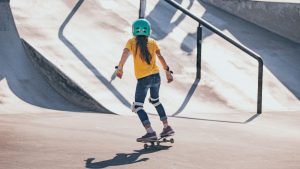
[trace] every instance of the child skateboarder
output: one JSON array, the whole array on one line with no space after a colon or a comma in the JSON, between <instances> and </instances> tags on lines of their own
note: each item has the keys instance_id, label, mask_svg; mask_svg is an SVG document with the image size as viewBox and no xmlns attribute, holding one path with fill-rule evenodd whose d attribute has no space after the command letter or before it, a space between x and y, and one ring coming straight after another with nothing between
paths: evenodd
<instances>
[{"instance_id":1,"label":"child skateboarder","mask_svg":"<svg viewBox=\"0 0 300 169\"><path fill-rule=\"evenodd\" d=\"M157 57L165 70L168 83L173 82L173 77L169 67L161 54L160 50L155 40L149 38L151 30L151 26L149 22L145 19L138 19L133 23L132 28L132 32L134 37L128 40L126 45L123 51L119 64L117 67L117 73L116 73L119 78L122 78L123 72L123 67L130 53L133 54L135 75L137 80L137 84L135 94L135 101L132 106L132 111L138 114L140 120L145 128L147 133L141 137L136 140L140 142L145 141L156 140L157 138L156 132L152 128L148 117L143 107L144 102L148 91L150 88L150 95L149 102L154 105L159 115L164 127L160 135L162 137L170 135L174 133L173 129L169 126L167 117L163 106L159 100L159 92L161 81L159 73L159 69L155 62Z\"/></svg>"}]
</instances>

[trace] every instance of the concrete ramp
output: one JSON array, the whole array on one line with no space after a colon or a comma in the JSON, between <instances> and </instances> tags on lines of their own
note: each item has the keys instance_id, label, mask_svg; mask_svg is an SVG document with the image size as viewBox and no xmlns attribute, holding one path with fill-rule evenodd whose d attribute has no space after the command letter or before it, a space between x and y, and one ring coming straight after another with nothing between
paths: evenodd
<instances>
[{"instance_id":1,"label":"concrete ramp","mask_svg":"<svg viewBox=\"0 0 300 169\"><path fill-rule=\"evenodd\" d=\"M114 113L126 115L131 115L130 106L133 101L136 82L133 71L133 63L131 57L126 63L123 80L113 79L114 67L118 62L127 39L131 37L131 25L138 15L139 0L133 0L116 1L106 0L85 1L81 0L68 0L64 1L56 0L46 2L29 0L28 1L16 0L11 2L18 29L23 37L53 63L63 72L80 86L96 100ZM147 18L151 21L153 29L152 37L158 40L161 47L162 53L173 70L175 79L174 83L166 84L164 72L161 73L163 81L161 87L160 98L170 116L180 116L198 118L213 114L233 114L249 112L256 113L257 64L254 60L242 52L210 32L204 29L203 58L203 69L201 81L195 80L195 57L196 53L195 46L195 40L197 23L174 9L163 1L153 0L147 2ZM277 36L216 9L205 6L199 1L177 1L192 11L198 16L207 19L229 36L246 44L246 41L251 41L256 43L252 50L261 50L264 57L268 57L268 49L280 49L281 42L274 42ZM300 104L295 94L286 87L266 66L264 70L263 111L300 111ZM256 32L258 36L268 36L274 46L263 46L266 42L255 41L255 33L248 39L247 32ZM155 113L155 109L149 104L145 102L145 109L150 113Z\"/></svg>"},{"instance_id":2,"label":"concrete ramp","mask_svg":"<svg viewBox=\"0 0 300 169\"><path fill-rule=\"evenodd\" d=\"M32 61L27 55L17 31L11 11L10 7L8 2L0 2L0 74L0 113L7 113L45 111L52 110L75 111L85 111L88 110L71 103L54 90L35 66Z\"/></svg>"},{"instance_id":3,"label":"concrete ramp","mask_svg":"<svg viewBox=\"0 0 300 169\"><path fill-rule=\"evenodd\" d=\"M43 78L35 69L30 61L27 57L16 29L10 9L9 4L2 2L0 5L1 20L0 25L0 38L1 42L0 51L1 51L0 56L1 60L0 65L0 75L1 79L0 86L1 94L0 98L1 104L1 113L8 111L14 112L14 109L20 110L24 110L23 107L27 103L34 106L46 108L50 109L67 110L77 110L79 108L69 103L63 98L59 95L47 84Z\"/></svg>"},{"instance_id":4,"label":"concrete ramp","mask_svg":"<svg viewBox=\"0 0 300 169\"><path fill-rule=\"evenodd\" d=\"M177 0L183 5L215 25L225 33L261 55L265 61L264 72L263 115L255 114L256 106L257 63L239 50L205 29L203 37L203 69L201 81L195 80L195 40L197 24L160 0L148 0L147 17L152 22L153 30L152 37L158 40L164 56L174 72L175 82L167 85L163 71L160 98L170 116L169 121L175 132L175 144L163 143L159 146L144 150L143 145L134 140L145 132L136 116L118 116L99 113L72 113L77 110L83 112L59 95L46 81L51 80L53 67L67 79L79 85L73 88L76 92L64 91L76 94L80 88L95 100L116 113L126 115L132 114L129 107L133 99L136 81L134 77L132 58L126 63L124 77L121 81L113 76L114 68L118 61L127 39L131 37L131 24L137 17L139 0L12 0L11 5L20 36L28 42L26 52L33 53L27 57L16 30L7 3L0 3L0 151L0 168L16 169L55 168L61 169L88 168L149 169L157 168L218 169L300 169L300 115L299 94L288 87L299 85L299 46L258 27L196 0ZM150 116L153 128L158 134L163 127L157 116ZM146 112L155 113L151 104L145 103ZM57 85L65 84L63 78L57 78ZM35 65L42 62L50 62L45 66ZM35 68L41 69L41 75ZM293 87L297 92L300 88ZM36 64L31 64L33 58Z\"/></svg>"}]
</instances>

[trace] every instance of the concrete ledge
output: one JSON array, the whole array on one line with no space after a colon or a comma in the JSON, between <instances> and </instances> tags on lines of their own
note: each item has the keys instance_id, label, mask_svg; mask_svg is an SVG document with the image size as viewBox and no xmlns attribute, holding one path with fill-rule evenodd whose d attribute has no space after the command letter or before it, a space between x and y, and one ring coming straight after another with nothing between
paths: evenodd
<instances>
[{"instance_id":1,"label":"concrete ledge","mask_svg":"<svg viewBox=\"0 0 300 169\"><path fill-rule=\"evenodd\" d=\"M211 4L223 10L244 19L273 32L289 39L295 42L300 43L300 32L299 34L300 26L300 3L292 3L270 2L242 0L201 0L207 3Z\"/></svg>"},{"instance_id":2,"label":"concrete ledge","mask_svg":"<svg viewBox=\"0 0 300 169\"><path fill-rule=\"evenodd\" d=\"M82 107L89 110L104 113L115 114L108 110L95 100L72 80L69 78L62 72L53 64L44 57L30 45L24 40L22 38L22 42L25 49L27 55L32 62L35 67L43 74L47 81L58 93L64 97L69 101L72 103Z\"/></svg>"}]
</instances>

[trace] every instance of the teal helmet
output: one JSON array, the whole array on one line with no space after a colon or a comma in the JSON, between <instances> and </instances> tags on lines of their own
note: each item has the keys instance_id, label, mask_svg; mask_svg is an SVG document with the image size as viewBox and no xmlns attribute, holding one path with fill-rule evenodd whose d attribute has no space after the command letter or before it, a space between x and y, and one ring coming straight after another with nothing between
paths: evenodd
<instances>
[{"instance_id":1,"label":"teal helmet","mask_svg":"<svg viewBox=\"0 0 300 169\"><path fill-rule=\"evenodd\" d=\"M134 36L142 35L149 36L150 36L151 29L151 25L149 21L145 19L139 19L135 21L132 26L132 32Z\"/></svg>"}]
</instances>

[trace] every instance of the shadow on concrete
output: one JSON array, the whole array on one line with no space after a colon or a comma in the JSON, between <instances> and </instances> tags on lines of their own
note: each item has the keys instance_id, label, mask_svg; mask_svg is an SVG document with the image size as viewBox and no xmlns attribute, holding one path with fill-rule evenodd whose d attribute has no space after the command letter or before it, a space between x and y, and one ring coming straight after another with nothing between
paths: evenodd
<instances>
[{"instance_id":1,"label":"shadow on concrete","mask_svg":"<svg viewBox=\"0 0 300 169\"><path fill-rule=\"evenodd\" d=\"M62 96L53 88L49 84L40 72L38 71L27 57L25 53L21 52L24 53L15 57L11 56L5 57L0 56L1 60L5 66L3 66L1 62L0 67L0 79L1 87L6 88L6 84L10 91L19 99L28 104L42 108L54 110L69 111L76 112L87 111L87 110L70 102ZM6 97L5 94L0 93L0 97ZM21 44L20 40L18 40L18 44L22 45ZM12 49L17 51L20 49ZM21 54L18 51L17 54ZM18 46L21 48L23 46ZM1 99L0 103L2 103ZM6 82L3 81L6 80Z\"/></svg>"},{"instance_id":2,"label":"shadow on concrete","mask_svg":"<svg viewBox=\"0 0 300 169\"><path fill-rule=\"evenodd\" d=\"M136 163L140 162L144 162L149 160L149 158L140 158L140 156L147 154L153 153L164 150L168 150L171 146L165 146L159 145L161 146L157 146L146 149L136 150L135 149L133 153L119 153L115 155L112 159L96 162L92 162L96 159L94 158L89 158L86 160L84 161L86 162L85 167L90 169L94 169L110 167L115 166L127 165Z\"/></svg>"},{"instance_id":3,"label":"shadow on concrete","mask_svg":"<svg viewBox=\"0 0 300 169\"><path fill-rule=\"evenodd\" d=\"M187 34L184 39L180 45L181 50L185 51L188 55L192 55L190 54L198 47L196 45L197 41L196 43L197 37L197 30L196 32L190 33ZM202 36L202 40L203 40L213 34L214 33L208 30L204 27L203 29ZM220 26L218 27L220 30L224 30L226 28L221 26ZM192 44L191 42L192 40Z\"/></svg>"},{"instance_id":4,"label":"shadow on concrete","mask_svg":"<svg viewBox=\"0 0 300 169\"><path fill-rule=\"evenodd\" d=\"M198 0L198 1L206 10L202 17L204 19L212 24L221 30L225 30L229 32L233 36L242 44L255 52L260 55L264 62L264 64L271 72L285 87L289 89L298 100L300 100L300 81L299 75L300 73L300 59L299 55L300 51L300 45L267 30L256 25L227 13L217 8ZM192 36L196 41L196 34L194 33L187 36ZM212 32L206 30L208 33L204 38L212 34ZM197 46L192 46L194 47L189 49L192 51ZM184 46L185 42L181 45ZM221 22L217 20L219 18ZM224 43L227 43L224 39Z\"/></svg>"},{"instance_id":5,"label":"shadow on concrete","mask_svg":"<svg viewBox=\"0 0 300 169\"><path fill-rule=\"evenodd\" d=\"M34 65L27 55L23 46L20 39L14 20L9 3L8 2L0 3L0 9L1 13L0 20L0 25L4 24L5 29L0 29L0 80L1 86L0 90L4 89L4 90L0 92L1 99L2 97L5 103L5 99L14 99L7 102L11 102L11 106L15 102L19 104L21 100L31 105L43 108L55 110L70 111L85 111L85 109L79 107L71 103L58 93L47 82L45 78ZM10 97L5 94L5 89L8 92L12 92L14 96ZM22 109L22 105L14 105Z\"/></svg>"},{"instance_id":6,"label":"shadow on concrete","mask_svg":"<svg viewBox=\"0 0 300 169\"><path fill-rule=\"evenodd\" d=\"M260 117L260 114L256 114L254 115L244 122L245 124L250 122L257 118L259 115Z\"/></svg>"},{"instance_id":7,"label":"shadow on concrete","mask_svg":"<svg viewBox=\"0 0 300 169\"><path fill-rule=\"evenodd\" d=\"M255 114L248 119L242 122L236 121L219 120L209 119L199 118L185 117L177 116L173 116L171 117L185 119L194 120L207 121L212 122L225 123L240 124L246 124L252 122L252 121L260 116L260 114Z\"/></svg>"},{"instance_id":8,"label":"shadow on concrete","mask_svg":"<svg viewBox=\"0 0 300 169\"><path fill-rule=\"evenodd\" d=\"M0 83L4 77L5 76L0 75ZM4 103L3 102L1 98L1 93L0 95L0 104Z\"/></svg>"},{"instance_id":9,"label":"shadow on concrete","mask_svg":"<svg viewBox=\"0 0 300 169\"><path fill-rule=\"evenodd\" d=\"M242 44L259 54L263 59L265 65L281 83L291 91L298 100L300 99L300 80L299 76L300 72L300 57L298 57L300 50L300 45L285 38L279 36L269 31L243 20L236 17L233 17L229 14L223 11L201 1L202 0L197 0L205 9L204 13L201 17L212 24L220 30L222 31L226 30L238 40ZM153 29L153 39L160 40L166 37L184 18L181 14L172 24L171 21L177 10L168 4L160 1L150 13L147 17L154 26ZM181 44L181 49L189 54L191 54L196 48L197 31L192 33L188 33ZM195 81L180 108L171 116L175 116L182 112L192 96L192 93L196 90ZM204 27L203 30L202 39L205 39L214 33ZM189 7L186 9L190 9L194 2L195 1L190 1ZM182 1L177 0L178 3L182 3ZM249 55L249 60L253 59ZM227 43L224 39L224 43Z\"/></svg>"},{"instance_id":10,"label":"shadow on concrete","mask_svg":"<svg viewBox=\"0 0 300 169\"><path fill-rule=\"evenodd\" d=\"M187 16L183 13L180 14L180 15L175 21L171 22L173 18L177 11L177 9L173 7L164 1L159 1L154 8L149 14L149 15L145 18L149 20L152 26L152 32L151 37L156 40L161 40L168 36L168 34L174 30L174 28L178 26ZM190 55L196 47L196 45L197 31L192 33L188 33L181 44L181 49L186 52ZM214 33L211 32L204 29L202 35L202 39L204 39ZM185 8L190 10L193 5L195 0L189 0L189 5ZM180 4L181 4L183 0L176 0L174 1ZM218 28L222 30L226 29L224 28L226 27L220 28L220 25ZM203 6L204 4L198 0ZM193 43L189 42L193 41Z\"/></svg>"},{"instance_id":11,"label":"shadow on concrete","mask_svg":"<svg viewBox=\"0 0 300 169\"><path fill-rule=\"evenodd\" d=\"M156 40L161 40L165 38L169 33L173 31L173 29L181 23L186 16L186 15L182 13L175 21L171 22L177 10L169 5L164 1L159 1L154 8L149 14L149 15L145 18L149 20L152 26L152 32L151 37L155 39ZM189 0L189 4L187 8L188 10L192 7L194 0ZM174 0L178 3L181 4L183 0Z\"/></svg>"},{"instance_id":12,"label":"shadow on concrete","mask_svg":"<svg viewBox=\"0 0 300 169\"><path fill-rule=\"evenodd\" d=\"M170 116L175 116L182 112L187 105L194 93L196 89L197 88L200 81L201 80L196 78L187 94L182 104L176 112L172 115Z\"/></svg>"},{"instance_id":13,"label":"shadow on concrete","mask_svg":"<svg viewBox=\"0 0 300 169\"><path fill-rule=\"evenodd\" d=\"M4 88L6 86L3 84L7 82L10 91L19 99L31 105L46 109L66 111L76 112L89 111L74 104L70 102L62 96L53 88L49 84L43 76L38 70L34 68L34 66L28 59L26 55L20 56L24 57L16 61L9 61L2 58L2 61L11 66L5 67L1 66L0 71L0 82ZM6 97L5 95L0 93L0 97ZM21 62L22 66L18 66ZM5 79L6 82L2 83ZM2 103L1 98L0 103Z\"/></svg>"},{"instance_id":14,"label":"shadow on concrete","mask_svg":"<svg viewBox=\"0 0 300 169\"><path fill-rule=\"evenodd\" d=\"M180 14L175 20L173 18L178 10L164 1L159 1L155 6L153 10L146 17L150 22L152 26L152 32L151 36L156 40L161 40L168 36L168 34L172 32L187 16L183 13ZM196 44L197 32L193 32L195 33L188 33L181 44L181 49L186 52L190 55L196 47ZM195 79L185 98L183 102L175 113L170 116L175 116L181 113L185 108L189 102L197 88L200 82L200 80ZM204 28L203 31L202 35L202 39L208 37L213 34L212 33ZM190 10L196 0L189 0L189 5L185 8ZM182 4L183 0L176 0L177 3ZM174 21L172 22L173 19Z\"/></svg>"},{"instance_id":15,"label":"shadow on concrete","mask_svg":"<svg viewBox=\"0 0 300 169\"><path fill-rule=\"evenodd\" d=\"M155 6L154 8L146 17L150 22L152 26L152 32L151 37L156 40L161 40L168 36L169 33L183 21L186 16L184 13L181 13L179 17L177 17L175 21L172 22L173 18L177 11L177 10L164 1L159 1ZM179 108L172 116L175 116L182 112L187 105L195 91L200 81L200 80L195 79L183 102ZM189 0L189 5L187 6L187 10L191 8L194 2L194 0ZM180 4L184 1L182 0L174 0L178 3ZM196 44L196 39L195 41L195 46ZM189 51L188 48L187 51Z\"/></svg>"},{"instance_id":16,"label":"shadow on concrete","mask_svg":"<svg viewBox=\"0 0 300 169\"><path fill-rule=\"evenodd\" d=\"M79 0L75 6L69 14L61 26L60 26L58 34L59 39L72 51L74 55L78 57L85 66L97 77L99 81L100 81L119 99L122 104L129 108L131 107L131 106L130 102L126 100L126 99L111 83L111 81L107 80L96 68L77 48L64 36L64 30L66 26L83 3L85 1L83 0Z\"/></svg>"}]
</instances>

